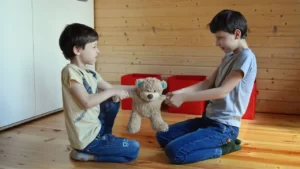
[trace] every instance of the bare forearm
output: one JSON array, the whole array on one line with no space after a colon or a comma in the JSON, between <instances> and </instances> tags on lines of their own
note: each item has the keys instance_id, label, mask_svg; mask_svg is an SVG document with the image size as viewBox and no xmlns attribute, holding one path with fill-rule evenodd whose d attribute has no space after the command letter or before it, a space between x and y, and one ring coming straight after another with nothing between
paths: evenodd
<instances>
[{"instance_id":1,"label":"bare forearm","mask_svg":"<svg viewBox=\"0 0 300 169\"><path fill-rule=\"evenodd\" d=\"M211 83L207 80L204 81L191 86L184 88L178 90L174 92L175 94L182 93L190 93L199 91L204 90L211 88Z\"/></svg>"},{"instance_id":2,"label":"bare forearm","mask_svg":"<svg viewBox=\"0 0 300 169\"><path fill-rule=\"evenodd\" d=\"M84 105L84 107L88 109L89 108L93 107L101 103L111 97L115 95L115 93L114 92L110 90L105 90L107 91L101 91L103 92L93 94L89 94L85 100Z\"/></svg>"},{"instance_id":3,"label":"bare forearm","mask_svg":"<svg viewBox=\"0 0 300 169\"><path fill-rule=\"evenodd\" d=\"M210 100L218 99L223 98L228 94L226 91L222 90L222 88L212 88L214 89L210 89L196 92L186 93L182 93L185 102L201 101Z\"/></svg>"},{"instance_id":4,"label":"bare forearm","mask_svg":"<svg viewBox=\"0 0 300 169\"><path fill-rule=\"evenodd\" d=\"M117 88L125 90L128 92L132 92L136 90L136 86L132 85L113 85L113 88Z\"/></svg>"},{"instance_id":5,"label":"bare forearm","mask_svg":"<svg viewBox=\"0 0 300 169\"><path fill-rule=\"evenodd\" d=\"M135 91L136 87L137 86L131 85L113 85L103 80L98 83L98 88L102 90L106 90L108 89L115 88L124 90L128 92Z\"/></svg>"}]
</instances>

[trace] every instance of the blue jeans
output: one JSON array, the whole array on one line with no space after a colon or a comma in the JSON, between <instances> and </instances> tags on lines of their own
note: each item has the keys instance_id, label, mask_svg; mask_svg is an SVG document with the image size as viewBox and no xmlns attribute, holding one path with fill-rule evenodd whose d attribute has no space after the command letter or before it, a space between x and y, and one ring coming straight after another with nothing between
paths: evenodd
<instances>
[{"instance_id":1,"label":"blue jeans","mask_svg":"<svg viewBox=\"0 0 300 169\"><path fill-rule=\"evenodd\" d=\"M219 157L222 155L222 151L221 146L227 143L228 139L234 140L238 137L239 128L223 124L204 117L197 118L191 119L170 125L169 131L165 132L158 132L156 136L157 140L161 147L165 148L165 152L171 163L178 164L184 164L196 162Z\"/></svg>"},{"instance_id":2,"label":"blue jeans","mask_svg":"<svg viewBox=\"0 0 300 169\"><path fill-rule=\"evenodd\" d=\"M120 103L114 103L111 98L100 104L100 113L99 117L98 117L102 124L101 129L98 135L87 147L79 151L89 154L94 155L95 161L102 162L117 162L121 163L128 162L132 161L136 159L138 155L140 147L139 143L137 141L119 137L112 135L112 130L116 116L119 111Z\"/></svg>"}]
</instances>

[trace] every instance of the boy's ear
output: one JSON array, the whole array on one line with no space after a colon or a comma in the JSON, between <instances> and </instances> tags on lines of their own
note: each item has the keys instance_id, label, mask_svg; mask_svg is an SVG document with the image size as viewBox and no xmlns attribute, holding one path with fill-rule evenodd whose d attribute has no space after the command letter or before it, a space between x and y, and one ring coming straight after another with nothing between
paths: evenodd
<instances>
[{"instance_id":1,"label":"boy's ear","mask_svg":"<svg viewBox=\"0 0 300 169\"><path fill-rule=\"evenodd\" d=\"M234 33L235 37L235 39L241 39L241 37L242 35L240 30L238 29L236 29Z\"/></svg>"},{"instance_id":2,"label":"boy's ear","mask_svg":"<svg viewBox=\"0 0 300 169\"><path fill-rule=\"evenodd\" d=\"M76 46L74 46L73 49L73 53L76 55L80 55L81 50L82 49Z\"/></svg>"},{"instance_id":3,"label":"boy's ear","mask_svg":"<svg viewBox=\"0 0 300 169\"><path fill-rule=\"evenodd\" d=\"M144 82L144 79L137 79L135 85L136 83L137 88L138 87Z\"/></svg>"},{"instance_id":4,"label":"boy's ear","mask_svg":"<svg viewBox=\"0 0 300 169\"><path fill-rule=\"evenodd\" d=\"M167 88L167 85L166 81L162 80L161 82L162 84L162 88L165 89Z\"/></svg>"}]
</instances>

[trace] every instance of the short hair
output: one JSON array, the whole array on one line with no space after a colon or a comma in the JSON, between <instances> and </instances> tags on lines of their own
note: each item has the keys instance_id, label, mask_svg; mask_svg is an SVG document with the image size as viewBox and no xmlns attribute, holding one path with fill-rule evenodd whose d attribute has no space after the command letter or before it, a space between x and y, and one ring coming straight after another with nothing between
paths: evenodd
<instances>
[{"instance_id":1,"label":"short hair","mask_svg":"<svg viewBox=\"0 0 300 169\"><path fill-rule=\"evenodd\" d=\"M73 51L74 46L80 48L84 49L86 44L92 42L97 41L98 39L98 35L96 31L92 28L86 25L78 23L74 23L66 26L64 30L62 32L59 39L59 45L61 50L62 50L64 57L68 60L72 59L75 55L75 53Z\"/></svg>"},{"instance_id":2,"label":"short hair","mask_svg":"<svg viewBox=\"0 0 300 169\"><path fill-rule=\"evenodd\" d=\"M213 33L217 33L215 32L222 31L227 32L231 34L234 34L235 30L238 29L241 31L241 38L246 38L247 36L248 27L247 26L247 21L246 19L240 12L232 10L223 10L216 14L215 16L211 21L209 24L210 30Z\"/></svg>"}]
</instances>

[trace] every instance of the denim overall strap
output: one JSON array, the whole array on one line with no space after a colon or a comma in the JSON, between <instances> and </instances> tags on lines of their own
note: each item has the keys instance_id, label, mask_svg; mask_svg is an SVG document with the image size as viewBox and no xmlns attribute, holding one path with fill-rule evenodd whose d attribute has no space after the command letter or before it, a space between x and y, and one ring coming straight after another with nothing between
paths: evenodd
<instances>
[{"instance_id":1,"label":"denim overall strap","mask_svg":"<svg viewBox=\"0 0 300 169\"><path fill-rule=\"evenodd\" d=\"M82 74L84 73L80 71L80 72L83 76L82 80L83 78L83 84L85 88L89 94L93 94L92 89L85 78L84 74ZM93 74L93 76L97 82L97 80L96 73L91 71L88 71L88 72ZM99 92L98 91L98 88L96 88L96 92L95 93Z\"/></svg>"},{"instance_id":2,"label":"denim overall strap","mask_svg":"<svg viewBox=\"0 0 300 169\"><path fill-rule=\"evenodd\" d=\"M82 71L80 70L79 70L83 77L82 76L83 84L85 88L89 94L93 94L93 90L92 89L85 78L85 77ZM84 119L85 113L86 115L87 110L84 110L80 116L74 120L74 124L75 123L79 122L83 117ZM92 72L91 72L93 75L96 81L97 81L96 73ZM96 88L96 93L98 92L98 88Z\"/></svg>"},{"instance_id":3,"label":"denim overall strap","mask_svg":"<svg viewBox=\"0 0 300 169\"><path fill-rule=\"evenodd\" d=\"M82 71L79 72L83 75L82 80L83 78L83 84L85 88L89 94L93 94L92 89L85 78L85 77ZM100 113L99 116L100 117L98 117L101 122L102 126L104 126L105 122L104 117L104 113ZM97 77L95 72L87 70L87 72L93 74L93 76L97 83ZM100 129L99 134L97 137L98 137L104 133L104 129L105 127L101 127L101 131ZM98 105L100 106L100 112L102 111L101 109L103 109L103 104ZM98 91L98 88L97 86L95 93L99 92Z\"/></svg>"}]
</instances>

